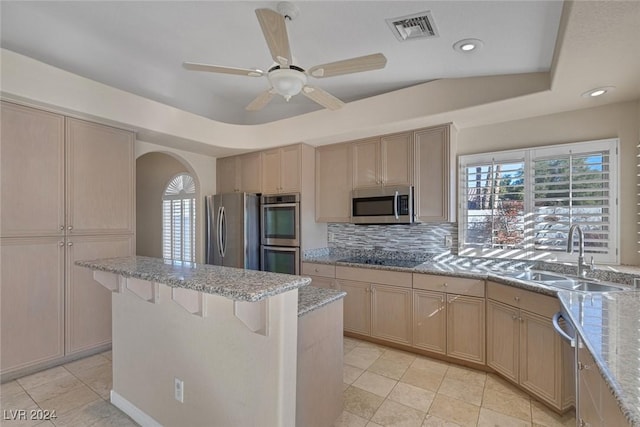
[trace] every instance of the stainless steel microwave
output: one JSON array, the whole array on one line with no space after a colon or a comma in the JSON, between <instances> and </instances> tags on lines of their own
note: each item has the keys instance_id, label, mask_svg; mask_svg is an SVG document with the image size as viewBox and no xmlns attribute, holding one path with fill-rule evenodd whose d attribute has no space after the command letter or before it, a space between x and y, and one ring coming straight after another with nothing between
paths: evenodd
<instances>
[{"instance_id":1,"label":"stainless steel microwave","mask_svg":"<svg viewBox=\"0 0 640 427\"><path fill-rule=\"evenodd\" d=\"M353 190L351 193L351 222L355 224L408 224L414 222L414 195L412 186L389 186L377 188Z\"/></svg>"}]
</instances>

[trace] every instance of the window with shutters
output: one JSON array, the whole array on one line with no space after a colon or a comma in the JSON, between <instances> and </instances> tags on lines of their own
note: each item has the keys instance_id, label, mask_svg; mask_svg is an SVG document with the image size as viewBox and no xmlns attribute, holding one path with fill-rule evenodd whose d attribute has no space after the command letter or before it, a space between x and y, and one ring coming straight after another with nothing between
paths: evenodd
<instances>
[{"instance_id":1,"label":"window with shutters","mask_svg":"<svg viewBox=\"0 0 640 427\"><path fill-rule=\"evenodd\" d=\"M166 188L162 198L163 208L163 219L162 223L163 231L163 258L184 261L195 261L195 182L189 174L181 174L172 178Z\"/></svg>"},{"instance_id":2,"label":"window with shutters","mask_svg":"<svg viewBox=\"0 0 640 427\"><path fill-rule=\"evenodd\" d=\"M592 255L597 263L618 263L617 168L617 139L612 139L464 156L460 156L460 195L459 254L469 256L504 257L524 259L573 260L576 256L567 254L568 229L578 223L584 232L584 246L587 259ZM575 239L575 250L579 242Z\"/></svg>"}]
</instances>

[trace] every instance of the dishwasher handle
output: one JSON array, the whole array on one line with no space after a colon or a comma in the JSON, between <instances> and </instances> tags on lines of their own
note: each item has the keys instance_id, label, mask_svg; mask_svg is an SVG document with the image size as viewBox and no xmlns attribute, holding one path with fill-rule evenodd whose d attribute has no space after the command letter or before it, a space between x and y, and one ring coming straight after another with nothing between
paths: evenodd
<instances>
[{"instance_id":1,"label":"dishwasher handle","mask_svg":"<svg viewBox=\"0 0 640 427\"><path fill-rule=\"evenodd\" d=\"M571 347L575 347L576 342L576 338L571 336L566 332L562 328L559 323L560 319L567 321L563 316L561 312L556 312L552 318L553 326L555 330L560 336L566 342L570 343Z\"/></svg>"}]
</instances>

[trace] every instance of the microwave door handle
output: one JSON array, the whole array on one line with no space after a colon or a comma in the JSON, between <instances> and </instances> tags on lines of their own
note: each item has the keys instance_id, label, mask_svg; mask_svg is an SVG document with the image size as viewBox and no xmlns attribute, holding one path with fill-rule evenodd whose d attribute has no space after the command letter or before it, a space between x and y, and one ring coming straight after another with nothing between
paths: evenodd
<instances>
[{"instance_id":1,"label":"microwave door handle","mask_svg":"<svg viewBox=\"0 0 640 427\"><path fill-rule=\"evenodd\" d=\"M394 200L394 215L396 220L400 219L399 218L398 211L398 202L399 192L397 191L395 191Z\"/></svg>"}]
</instances>

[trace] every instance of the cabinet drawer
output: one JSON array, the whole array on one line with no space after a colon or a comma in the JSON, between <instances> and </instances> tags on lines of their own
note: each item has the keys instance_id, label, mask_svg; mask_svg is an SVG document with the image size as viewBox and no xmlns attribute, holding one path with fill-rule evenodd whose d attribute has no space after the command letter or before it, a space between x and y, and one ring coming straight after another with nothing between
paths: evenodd
<instances>
[{"instance_id":1,"label":"cabinet drawer","mask_svg":"<svg viewBox=\"0 0 640 427\"><path fill-rule=\"evenodd\" d=\"M364 282L390 285L411 288L412 286L412 273L376 269L347 267L341 266L336 266L336 278Z\"/></svg>"},{"instance_id":2,"label":"cabinet drawer","mask_svg":"<svg viewBox=\"0 0 640 427\"><path fill-rule=\"evenodd\" d=\"M488 298L516 307L547 317L551 317L561 309L557 298L536 293L518 288L500 284L489 281L487 285L487 294Z\"/></svg>"},{"instance_id":3,"label":"cabinet drawer","mask_svg":"<svg viewBox=\"0 0 640 427\"><path fill-rule=\"evenodd\" d=\"M478 279L474 279L460 278L456 277L425 274L413 274L413 287L419 289L429 290L456 294L473 296L484 297L485 291L484 280Z\"/></svg>"},{"instance_id":4,"label":"cabinet drawer","mask_svg":"<svg viewBox=\"0 0 640 427\"><path fill-rule=\"evenodd\" d=\"M321 287L319 288L330 289L334 289L338 286L335 283L335 279L321 276L317 276L309 275L309 276L312 280L312 281L309 286Z\"/></svg>"},{"instance_id":5,"label":"cabinet drawer","mask_svg":"<svg viewBox=\"0 0 640 427\"><path fill-rule=\"evenodd\" d=\"M335 265L324 264L304 262L302 264L302 275L308 275L335 278Z\"/></svg>"}]
</instances>

